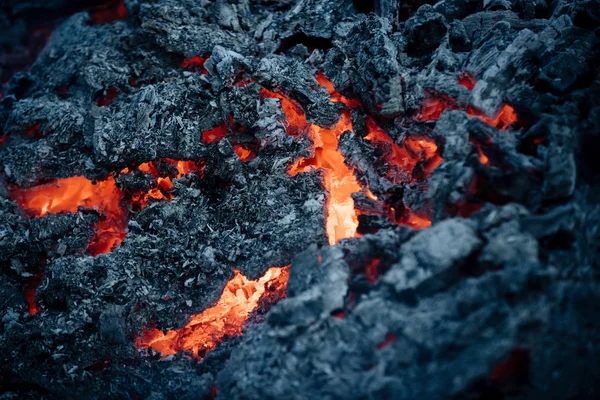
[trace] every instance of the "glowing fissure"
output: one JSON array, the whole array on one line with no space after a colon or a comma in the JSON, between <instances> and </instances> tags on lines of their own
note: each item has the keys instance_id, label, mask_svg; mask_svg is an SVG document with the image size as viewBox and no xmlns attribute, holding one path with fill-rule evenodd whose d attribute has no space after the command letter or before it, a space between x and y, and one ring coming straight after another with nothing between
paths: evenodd
<instances>
[{"instance_id":1,"label":"glowing fissure","mask_svg":"<svg viewBox=\"0 0 600 400\"><path fill-rule=\"evenodd\" d=\"M77 176L68 178L57 179L49 183L29 188L22 188L15 186L9 187L10 197L18 203L29 217L40 217L49 213L70 212L77 212L79 207L94 209L105 217L92 226L95 232L86 250L92 255L96 255L108 252L121 243L126 233L126 214L119 204L122 198L123 194L116 186L114 178L110 176L105 180L94 183L90 180L82 176Z\"/></svg>"},{"instance_id":2,"label":"glowing fissure","mask_svg":"<svg viewBox=\"0 0 600 400\"><path fill-rule=\"evenodd\" d=\"M454 98L443 95L437 94L430 94L423 104L420 112L417 116L417 120L422 121L435 121L439 119L444 110L448 109L455 110L461 109ZM501 130L505 130L518 121L518 117L513 107L504 103L493 118L488 116L482 111L470 105L463 110L471 117L475 117L487 124ZM460 85L472 91L476 84L476 80L468 73L464 73L457 78ZM469 140L475 147L479 156L481 165L490 166L491 162L489 158L483 151L480 144L473 139Z\"/></svg>"},{"instance_id":3,"label":"glowing fissure","mask_svg":"<svg viewBox=\"0 0 600 400\"><path fill-rule=\"evenodd\" d=\"M185 59L181 62L180 67L181 68L185 69L189 68L199 70L201 71L201 74L206 75L208 74L208 71L204 68L204 64L207 58L199 56L195 56L189 59Z\"/></svg>"},{"instance_id":4,"label":"glowing fissure","mask_svg":"<svg viewBox=\"0 0 600 400\"><path fill-rule=\"evenodd\" d=\"M219 299L214 306L206 309L201 313L190 317L189 323L185 327L165 332L157 328L144 329L141 335L136 338L135 345L139 348L151 348L159 352L164 356L175 354L179 351L191 352L193 356L201 359L227 337L241 335L245 324L251 313L257 309L260 304L271 304L285 296L289 271L289 266L280 268L274 267L269 268L262 277L253 281L248 279L237 270L234 270L234 277L228 281Z\"/></svg>"},{"instance_id":5,"label":"glowing fissure","mask_svg":"<svg viewBox=\"0 0 600 400\"><path fill-rule=\"evenodd\" d=\"M279 93L272 92L263 88L261 92L265 97L273 97L281 99L281 104L288 121L288 134L295 136L304 130L308 132L314 147L314 156L310 158L299 158L287 171L291 175L320 168L323 172L323 184L329 194L326 210L326 230L329 242L332 245L342 239L356 236L358 224L358 217L351 194L363 190L352 170L346 165L343 154L338 150L339 138L343 132L352 130L352 125L349 113L345 111L332 129L326 129L313 124L307 123L303 110L287 97ZM343 98L331 96L332 102ZM321 76L320 80L322 83L325 78ZM331 90L334 87L329 83Z\"/></svg>"},{"instance_id":6,"label":"glowing fissure","mask_svg":"<svg viewBox=\"0 0 600 400\"><path fill-rule=\"evenodd\" d=\"M429 121L438 120L445 109L457 110L461 109L456 100L448 96L440 94L434 94L430 93L422 106L421 112L417 116L417 120L422 121ZM482 111L472 105L467 106L465 110L469 116L478 118L487 124L502 130L506 129L518 120L517 115L513 107L504 103L498 111L496 115L492 118L488 116ZM471 91L472 91L476 84L476 80L468 73L464 73L457 78L459 84Z\"/></svg>"},{"instance_id":7,"label":"glowing fissure","mask_svg":"<svg viewBox=\"0 0 600 400\"><path fill-rule=\"evenodd\" d=\"M94 233L85 251L93 256L110 252L121 244L126 235L127 221L127 210L124 193L117 188L115 180L111 175L104 180L94 182L82 176L73 177L56 179L48 183L28 188L22 188L15 185L9 185L9 194L11 199L17 202L27 215L32 218L41 217L45 215L63 212L76 213L80 207L97 211L101 216L98 222L92 225ZM140 164L137 169L151 174L157 181L157 187L151 189L147 192L132 195L129 201L140 209L144 208L150 199L159 200L171 200L173 195L169 192L173 189L172 177L160 177L154 162ZM36 289L43 277L43 271L26 283L24 296L29 306L29 314L36 315L40 309L35 302ZM179 161L164 159L178 170L175 178L179 179L190 172L201 173L204 168L193 161ZM129 169L125 168L120 173L128 173Z\"/></svg>"}]
</instances>

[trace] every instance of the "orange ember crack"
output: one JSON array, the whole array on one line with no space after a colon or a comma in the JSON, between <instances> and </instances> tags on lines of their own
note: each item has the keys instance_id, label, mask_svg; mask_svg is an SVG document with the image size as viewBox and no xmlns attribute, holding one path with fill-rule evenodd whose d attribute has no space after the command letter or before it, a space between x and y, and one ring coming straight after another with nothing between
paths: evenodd
<instances>
[{"instance_id":1,"label":"orange ember crack","mask_svg":"<svg viewBox=\"0 0 600 400\"><path fill-rule=\"evenodd\" d=\"M285 295L289 273L289 266L279 268L275 267L269 268L262 277L253 281L248 279L237 270L234 270L234 276L226 285L219 299L215 305L191 317L189 322L185 327L174 330L169 330L165 333L161 330L156 328L144 329L135 342L136 347L146 349L151 348L159 352L164 356L175 354L179 351L187 351L201 359L227 337L241 335L245 324L251 313L257 309L260 303L265 301L272 303Z\"/></svg>"},{"instance_id":2,"label":"orange ember crack","mask_svg":"<svg viewBox=\"0 0 600 400\"><path fill-rule=\"evenodd\" d=\"M126 235L127 221L127 209L122 191L117 188L115 180L111 175L102 181L92 181L82 176L57 179L48 183L28 188L22 188L15 185L9 185L9 195L12 200L16 201L28 216L32 218L40 217L50 214L64 212L76 213L80 207L94 210L102 215L101 219L92 226L94 234L87 246L86 252L93 256L110 252L121 244ZM132 195L130 201L141 209L145 207L150 199L159 200L172 200L171 191L173 187L172 177L160 177L154 162L146 162L137 167L138 170L147 172L157 179L157 187L143 193ZM34 315L41 310L35 303L36 288L43 278L43 271L40 278L36 277L29 280L26 285L24 295L29 307L29 313ZM177 161L169 159L163 160L176 167L177 173L174 177L178 179L189 173L201 173L204 166L192 161ZM120 173L128 173L129 169L125 168Z\"/></svg>"},{"instance_id":3,"label":"orange ember crack","mask_svg":"<svg viewBox=\"0 0 600 400\"><path fill-rule=\"evenodd\" d=\"M288 173L293 176L301 172L305 172L315 169L323 169L323 184L329 195L326 214L326 230L330 245L333 245L342 239L357 236L358 217L351 194L363 190L352 170L346 165L344 156L338 149L339 138L343 132L353 129L349 113L344 111L339 120L332 129L326 129L313 124L307 123L303 110L291 100L282 94L269 91L263 88L260 92L266 97L272 97L281 99L281 104L288 121L288 134L294 136L304 130L308 131L314 147L315 155L309 159L301 158L288 168ZM321 74L320 82L327 80ZM332 101L342 96L332 96ZM334 87L329 83L331 90Z\"/></svg>"},{"instance_id":4,"label":"orange ember crack","mask_svg":"<svg viewBox=\"0 0 600 400\"><path fill-rule=\"evenodd\" d=\"M87 251L92 255L96 255L108 252L121 243L126 234L126 214L119 204L122 198L122 193L116 186L114 178L110 177L103 181L93 182L82 176L77 176L68 178L57 179L49 183L29 188L22 188L15 186L9 187L10 197L18 203L29 217L40 217L49 213L70 212L77 212L79 207L93 209L102 214L105 218L96 223L93 227L95 234L89 243Z\"/></svg>"},{"instance_id":5,"label":"orange ember crack","mask_svg":"<svg viewBox=\"0 0 600 400\"><path fill-rule=\"evenodd\" d=\"M422 121L429 121L438 120L445 109L458 110L460 108L455 99L445 95L431 95L427 98L422 106L421 111L417 116L417 120ZM513 107L504 103L492 119L482 111L472 106L467 106L465 110L469 116L478 118L487 124L502 130L506 129L518 120L517 115ZM465 73L458 77L458 83L466 88L471 92L475 86L476 80L470 74Z\"/></svg>"},{"instance_id":6,"label":"orange ember crack","mask_svg":"<svg viewBox=\"0 0 600 400\"><path fill-rule=\"evenodd\" d=\"M287 135L296 136L307 131L314 147L314 156L310 158L300 158L289 167L288 172L291 175L320 168L324 173L323 184L329 195L326 208L326 230L330 245L333 245L342 239L357 236L359 210L355 209L352 193L364 191L371 200L378 201L377 197L361 185L351 168L346 165L344 156L338 149L339 139L342 133L354 130L348 110L342 113L336 125L331 129L322 128L314 124L309 124L301 107L285 95L262 88L261 93L264 97L279 98L288 122ZM443 160L439 154L437 145L430 139L425 137L405 139L401 145L396 144L390 136L369 117L366 124L369 132L364 139L385 149L384 159L388 167L387 177L393 184L409 181L417 164L423 164L425 174L430 174ZM357 99L349 99L338 93L331 82L320 72L316 78L317 82L327 90L330 96L330 101L343 103L347 108L362 107ZM417 229L432 225L427 218L415 215L408 210L402 218L396 218L392 208L393 220L398 223L404 223Z\"/></svg>"},{"instance_id":7,"label":"orange ember crack","mask_svg":"<svg viewBox=\"0 0 600 400\"><path fill-rule=\"evenodd\" d=\"M183 60L180 65L180 68L185 69L190 68L188 69L192 69L201 70L201 74L206 75L208 74L208 71L204 68L204 64L207 58L199 56L195 56L191 58Z\"/></svg>"}]
</instances>

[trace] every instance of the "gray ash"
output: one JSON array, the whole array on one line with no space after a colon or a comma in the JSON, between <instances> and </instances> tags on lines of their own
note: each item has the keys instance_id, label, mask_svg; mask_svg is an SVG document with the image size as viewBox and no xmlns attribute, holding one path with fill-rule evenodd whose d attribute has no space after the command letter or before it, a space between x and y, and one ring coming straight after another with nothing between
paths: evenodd
<instances>
[{"instance_id":1,"label":"gray ash","mask_svg":"<svg viewBox=\"0 0 600 400\"><path fill-rule=\"evenodd\" d=\"M387 399L455 399L596 398L600 397L599 233L600 217L597 148L600 142L599 2L595 0L451 0L433 1L201 0L51 1L6 2L0 11L0 65L3 82L0 113L0 398L231 399Z\"/></svg>"}]
</instances>

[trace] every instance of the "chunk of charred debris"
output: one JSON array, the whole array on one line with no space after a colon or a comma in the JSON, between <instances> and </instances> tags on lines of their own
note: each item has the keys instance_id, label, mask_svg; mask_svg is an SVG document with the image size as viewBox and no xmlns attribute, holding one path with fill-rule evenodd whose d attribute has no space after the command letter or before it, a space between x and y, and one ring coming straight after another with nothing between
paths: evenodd
<instances>
[{"instance_id":1,"label":"chunk of charred debris","mask_svg":"<svg viewBox=\"0 0 600 400\"><path fill-rule=\"evenodd\" d=\"M449 27L444 16L434 10L431 5L425 4L418 9L417 13L406 22L404 28L404 35L406 36L408 45L407 50L414 55L421 55L429 53L439 46L444 37L445 37Z\"/></svg>"},{"instance_id":2,"label":"chunk of charred debris","mask_svg":"<svg viewBox=\"0 0 600 400\"><path fill-rule=\"evenodd\" d=\"M451 48L454 52L466 52L472 49L472 43L466 32L464 25L461 21L456 21L452 23L449 32L449 41Z\"/></svg>"},{"instance_id":3,"label":"chunk of charred debris","mask_svg":"<svg viewBox=\"0 0 600 400\"><path fill-rule=\"evenodd\" d=\"M390 269L383 277L383 282L393 287L395 291L407 301L413 301L420 296L431 294L447 287L457 280L461 272L460 267L483 243L476 233L475 224L471 221L460 219L450 219L439 223L428 229L419 232L400 248L401 260Z\"/></svg>"},{"instance_id":4,"label":"chunk of charred debris","mask_svg":"<svg viewBox=\"0 0 600 400\"><path fill-rule=\"evenodd\" d=\"M37 297L45 308L56 311L74 310L80 303L80 301L86 298L93 292L94 278L94 263L91 257L80 258L74 257L61 257L48 263L46 267L45 274L47 280L45 284L41 285L37 292Z\"/></svg>"},{"instance_id":5,"label":"chunk of charred debris","mask_svg":"<svg viewBox=\"0 0 600 400\"><path fill-rule=\"evenodd\" d=\"M398 61L399 50L390 36L391 32L391 27L387 19L382 19L373 15L359 17L356 22L351 25L347 33L340 41L337 47L327 54L325 65L325 73L332 81L337 90L348 97L357 97L371 115L386 117L394 117L418 108L422 95L422 88L418 86L414 79L410 79L410 70L402 66Z\"/></svg>"},{"instance_id":6,"label":"chunk of charred debris","mask_svg":"<svg viewBox=\"0 0 600 400\"><path fill-rule=\"evenodd\" d=\"M518 204L508 204L499 209L492 209L486 217L482 217L486 214L485 210L481 211L482 215L480 218L484 218L483 223L486 229L483 233L486 243L483 248L479 257L480 264L490 269L498 269L518 266L524 263L535 264L539 262L538 255L538 242L534 236L524 229L520 218L525 216L529 213L524 207Z\"/></svg>"},{"instance_id":7,"label":"chunk of charred debris","mask_svg":"<svg viewBox=\"0 0 600 400\"><path fill-rule=\"evenodd\" d=\"M568 197L572 195L575 189L577 174L574 151L573 150L574 144L568 139L572 137L571 128L568 126L545 118L544 122L547 130L548 137L552 137L546 150L544 156L545 176L543 188L543 194L545 199L552 200Z\"/></svg>"},{"instance_id":8,"label":"chunk of charred debris","mask_svg":"<svg viewBox=\"0 0 600 400\"><path fill-rule=\"evenodd\" d=\"M101 312L99 319L99 329L101 337L109 342L114 344L125 343L126 339L126 326L121 307L114 305L109 305Z\"/></svg>"},{"instance_id":9,"label":"chunk of charred debris","mask_svg":"<svg viewBox=\"0 0 600 400\"><path fill-rule=\"evenodd\" d=\"M307 326L319 319L330 315L334 310L343 308L344 300L348 290L349 268L343 258L343 253L340 248L334 247L317 251L315 245L293 259L288 282L288 296L292 297L292 300L277 304L268 315L269 323L275 326Z\"/></svg>"}]
</instances>

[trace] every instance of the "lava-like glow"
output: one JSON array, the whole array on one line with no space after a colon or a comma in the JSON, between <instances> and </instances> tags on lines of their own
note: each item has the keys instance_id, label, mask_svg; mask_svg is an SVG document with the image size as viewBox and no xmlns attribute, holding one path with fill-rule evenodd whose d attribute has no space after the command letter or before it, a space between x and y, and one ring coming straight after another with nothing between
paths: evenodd
<instances>
[{"instance_id":1,"label":"lava-like glow","mask_svg":"<svg viewBox=\"0 0 600 400\"><path fill-rule=\"evenodd\" d=\"M475 146L477 150L479 156L480 162L482 165L489 166L491 165L491 163L489 159L483 152L480 145L476 143L475 142Z\"/></svg>"},{"instance_id":2,"label":"lava-like glow","mask_svg":"<svg viewBox=\"0 0 600 400\"><path fill-rule=\"evenodd\" d=\"M518 120L517 115L513 107L509 105L504 104L493 118L489 117L479 109L469 106L465 110L469 116L478 118L487 124L502 130L507 128ZM448 109L455 110L460 109L455 100L447 97L439 96L441 97L429 97L423 104L420 112L417 116L417 120L422 121L433 121L439 119L444 110Z\"/></svg>"},{"instance_id":3,"label":"lava-like glow","mask_svg":"<svg viewBox=\"0 0 600 400\"><path fill-rule=\"evenodd\" d=\"M118 95L120 93L118 89L114 87L111 86L106 92L106 94L104 94L98 97L96 101L96 105L100 107L104 107L109 106L112 102Z\"/></svg>"},{"instance_id":4,"label":"lava-like glow","mask_svg":"<svg viewBox=\"0 0 600 400\"><path fill-rule=\"evenodd\" d=\"M195 357L202 358L212 350L228 336L241 335L245 323L252 312L265 302L271 304L285 295L290 267L277 268L272 266L262 277L254 281L249 280L237 270L234 271L234 276L226 285L221 296L215 305L190 318L190 322L183 328L174 330L169 330L165 333L158 328L144 329L141 335L136 339L135 344L138 348L151 348L159 352L164 356L175 354L179 351L187 351L192 353Z\"/></svg>"},{"instance_id":5,"label":"lava-like glow","mask_svg":"<svg viewBox=\"0 0 600 400\"><path fill-rule=\"evenodd\" d=\"M108 23L118 20L122 20L128 18L128 12L124 0L120 0L111 3L107 8L107 6L99 7L89 12L91 20L91 24L94 25Z\"/></svg>"},{"instance_id":6,"label":"lava-like glow","mask_svg":"<svg viewBox=\"0 0 600 400\"><path fill-rule=\"evenodd\" d=\"M476 80L468 73L462 73L458 78L458 83L462 86L466 88L471 92L474 88L476 84Z\"/></svg>"},{"instance_id":7,"label":"lava-like glow","mask_svg":"<svg viewBox=\"0 0 600 400\"><path fill-rule=\"evenodd\" d=\"M431 95L424 101L420 112L417 116L417 120L422 121L431 121L438 120L445 109L457 110L461 108L453 98L443 95ZM514 108L504 103L493 118L488 116L482 111L472 106L467 106L465 110L469 116L478 118L487 124L502 130L506 129L511 125L517 122L518 118ZM475 79L470 74L465 73L458 77L458 83L463 86L472 91L476 83Z\"/></svg>"},{"instance_id":8,"label":"lava-like glow","mask_svg":"<svg viewBox=\"0 0 600 400\"><path fill-rule=\"evenodd\" d=\"M361 103L356 99L349 99L342 95L337 92L334 87L332 82L327 79L323 73L319 72L316 77L317 82L322 86L328 90L330 96L331 102L340 102L347 106L348 108L361 107Z\"/></svg>"},{"instance_id":9,"label":"lava-like glow","mask_svg":"<svg viewBox=\"0 0 600 400\"><path fill-rule=\"evenodd\" d=\"M344 156L338 149L339 139L342 133L353 129L349 111L344 111L336 125L331 129L322 128L316 125L307 123L305 115L301 107L285 95L267 90L263 88L261 92L263 96L279 98L288 122L288 134L294 136L307 132L314 144L314 157L297 159L289 168L287 172L291 175L316 169L321 169L323 174L323 183L329 194L326 212L326 230L331 246L342 239L357 236L358 220L359 211L355 209L352 193L364 191L351 168L346 165ZM387 164L388 172L387 177L395 184L411 181L415 167L419 162L427 175L442 162L437 146L431 139L424 137L405 139L401 145L396 144L390 136L369 117L367 123L369 133L364 137L367 141L384 148L384 158ZM320 72L316 78L318 83L327 89L331 101L345 104L349 108L360 107L358 100L349 99L336 92L334 85ZM418 228L430 226L431 222L423 217L409 213L399 218L394 217L394 221ZM365 190L366 196L374 201L380 201L371 191Z\"/></svg>"},{"instance_id":10,"label":"lava-like glow","mask_svg":"<svg viewBox=\"0 0 600 400\"><path fill-rule=\"evenodd\" d=\"M288 133L295 136L300 132L307 131L313 143L315 153L313 157L299 159L287 170L290 175L309 171L313 169L321 169L323 174L323 184L329 195L326 214L326 231L331 246L342 239L356 236L358 224L358 219L351 194L362 190L353 172L345 163L344 155L338 150L339 139L342 133L352 129L350 117L348 112L343 112L339 120L332 129L326 129L313 124L308 124L302 109L286 96L263 89L262 94L268 97L275 97L281 99L281 104L288 121ZM322 77L321 81L326 78Z\"/></svg>"},{"instance_id":11,"label":"lava-like glow","mask_svg":"<svg viewBox=\"0 0 600 400\"><path fill-rule=\"evenodd\" d=\"M88 245L87 251L93 255L103 254L110 251L121 243L126 233L126 216L119 204L122 198L122 194L115 184L114 178L110 177L103 181L93 182L82 176L58 179L48 183L30 188L10 187L10 197L18 203L30 217L40 217L49 213L70 212L77 212L79 207L94 209L105 217L94 225L95 234Z\"/></svg>"},{"instance_id":12,"label":"lava-like glow","mask_svg":"<svg viewBox=\"0 0 600 400\"><path fill-rule=\"evenodd\" d=\"M253 151L246 149L242 146L238 144L237 144L233 146L233 149L237 156L244 162L250 161L250 160L254 158L255 155Z\"/></svg>"},{"instance_id":13,"label":"lava-like glow","mask_svg":"<svg viewBox=\"0 0 600 400\"><path fill-rule=\"evenodd\" d=\"M103 216L97 223L92 226L95 232L87 247L87 252L94 256L112 251L115 247L119 246L126 235L127 215L124 207L122 207L123 194L116 186L115 179L111 175L105 180L94 182L82 176L57 179L48 183L24 189L12 184L9 189L10 197L18 203L30 217L40 217L50 213L69 212L73 213L78 211L79 207L96 210ZM142 209L150 198L170 200L172 196L169 192L173 189L172 177L160 177L153 161L139 165L138 169L152 174L157 180L157 187L132 197L132 201L138 203ZM177 168L176 178L180 178L188 173L201 171L202 168L192 161L179 161L164 159ZM121 172L128 172L127 168Z\"/></svg>"},{"instance_id":14,"label":"lava-like glow","mask_svg":"<svg viewBox=\"0 0 600 400\"><path fill-rule=\"evenodd\" d=\"M375 283L378 279L380 274L379 271L380 258L376 258L367 263L365 267L365 276L367 279L371 284Z\"/></svg>"},{"instance_id":15,"label":"lava-like glow","mask_svg":"<svg viewBox=\"0 0 600 400\"><path fill-rule=\"evenodd\" d=\"M424 137L414 138L405 138L401 145L396 144L392 138L370 118L367 121L368 132L364 139L384 149L384 158L387 163L388 172L387 177L392 183L397 184L410 180L416 165L420 162L427 166L425 170L429 173L439 165L443 160L437 153L438 149L437 145L429 138Z\"/></svg>"},{"instance_id":16,"label":"lava-like glow","mask_svg":"<svg viewBox=\"0 0 600 400\"><path fill-rule=\"evenodd\" d=\"M157 186L147 191L136 194L132 196L132 202L137 205L139 209L143 209L147 204L150 199L157 200L171 200L174 196L170 193L173 188L173 184L172 179L179 179L190 173L198 173L203 171L203 166L199 166L196 162L187 160L180 160L178 161L166 158L161 161L171 164L177 169L177 174L173 176L161 176L155 162L152 161L140 164L137 168L137 170L148 173L154 177L157 182ZM124 173L130 171L126 169L121 172Z\"/></svg>"},{"instance_id":17,"label":"lava-like glow","mask_svg":"<svg viewBox=\"0 0 600 400\"><path fill-rule=\"evenodd\" d=\"M205 144L210 144L215 143L227 136L228 132L227 128L225 124L218 126L206 131L202 132L202 138Z\"/></svg>"},{"instance_id":18,"label":"lava-like glow","mask_svg":"<svg viewBox=\"0 0 600 400\"><path fill-rule=\"evenodd\" d=\"M207 58L198 56L191 57L193 58L183 60L180 65L180 68L189 68L201 70L201 73L204 75L208 74L208 71L204 68L204 64Z\"/></svg>"}]
</instances>

